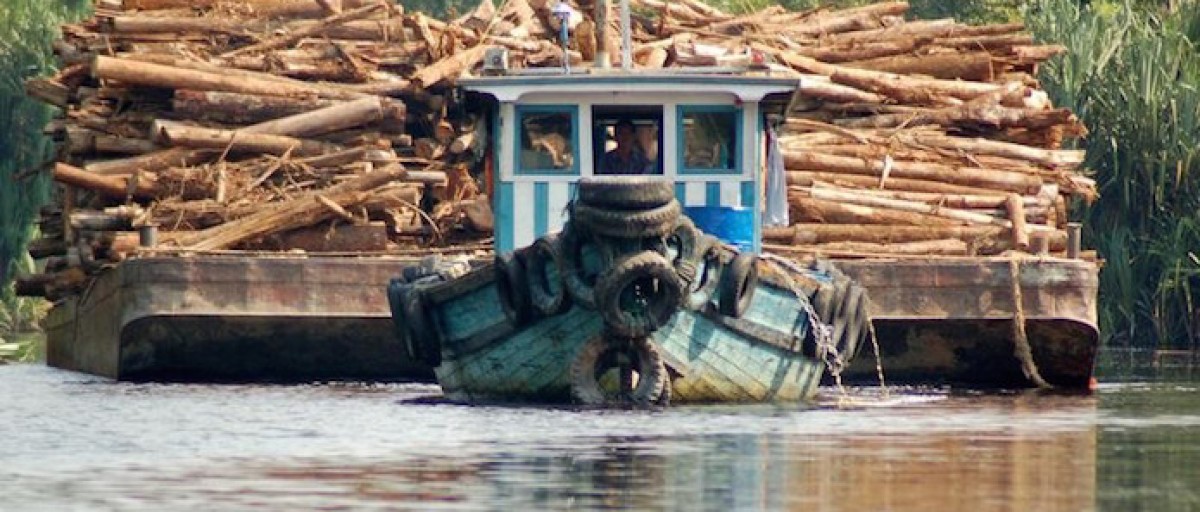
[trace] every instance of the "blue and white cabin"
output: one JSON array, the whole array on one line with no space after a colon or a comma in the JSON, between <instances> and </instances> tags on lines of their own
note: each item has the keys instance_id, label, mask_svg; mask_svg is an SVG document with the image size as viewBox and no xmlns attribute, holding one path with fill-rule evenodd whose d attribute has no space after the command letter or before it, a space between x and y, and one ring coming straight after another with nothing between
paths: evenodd
<instances>
[{"instance_id":1,"label":"blue and white cabin","mask_svg":"<svg viewBox=\"0 0 1200 512\"><path fill-rule=\"evenodd\" d=\"M707 73L636 73L611 71L606 73L480 77L461 80L463 90L492 98L499 105L492 126L494 183L495 243L498 253L529 245L538 237L561 230L566 220L565 209L580 178L600 174L659 174L674 182L677 197L684 207L731 207L752 212L754 229L751 249L760 250L766 110L782 107L798 85L796 79Z\"/></svg>"}]
</instances>

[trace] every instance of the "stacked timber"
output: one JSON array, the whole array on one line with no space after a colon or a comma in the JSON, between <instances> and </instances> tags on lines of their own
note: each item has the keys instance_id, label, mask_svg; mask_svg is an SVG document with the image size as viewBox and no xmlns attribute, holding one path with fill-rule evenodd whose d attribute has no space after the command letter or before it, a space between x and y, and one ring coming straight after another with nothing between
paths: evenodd
<instances>
[{"instance_id":1,"label":"stacked timber","mask_svg":"<svg viewBox=\"0 0 1200 512\"><path fill-rule=\"evenodd\" d=\"M428 251L435 247L488 247L492 225L486 194L491 188L486 108L454 94L455 79L478 71L488 48L505 48L514 68L561 66L565 55L555 40L560 28L549 0L487 0L456 20L442 21L383 0L98 0L93 18L65 26L55 49L62 67L56 75L27 82L27 93L63 111L46 129L59 144L58 160L46 169L63 187L43 213L43 238L33 244L38 256L57 258L48 274L26 279L21 290L36 295L77 288L87 274L139 251L137 228L157 227L156 249L180 252L234 249L364 252ZM1084 134L1071 112L1052 107L1034 77L1039 63L1063 51L1059 46L1038 44L1017 24L970 26L950 19L905 21L905 2L886 2L848 9L789 12L777 6L737 16L694 1L633 0L632 56L637 69L692 66L749 67L774 76L796 77L800 86L777 130L787 172L792 225L766 230L771 249L832 254L990 254L1045 245L1060 251L1069 199L1095 197L1094 184L1080 172L1081 152L1061 149L1064 141ZM622 54L615 12L601 18L609 30L597 30L594 2L570 2L577 12L567 20L572 39L566 56L577 70L590 67L603 49L615 65Z\"/></svg>"}]
</instances>

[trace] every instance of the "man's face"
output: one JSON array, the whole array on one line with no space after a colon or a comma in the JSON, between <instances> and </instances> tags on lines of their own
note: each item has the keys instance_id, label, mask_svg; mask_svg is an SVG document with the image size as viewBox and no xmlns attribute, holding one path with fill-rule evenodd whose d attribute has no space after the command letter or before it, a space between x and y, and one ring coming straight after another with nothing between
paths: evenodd
<instances>
[{"instance_id":1,"label":"man's face","mask_svg":"<svg viewBox=\"0 0 1200 512\"><path fill-rule=\"evenodd\" d=\"M615 137L619 147L624 147L634 144L635 133L632 127L623 125L616 128Z\"/></svg>"}]
</instances>

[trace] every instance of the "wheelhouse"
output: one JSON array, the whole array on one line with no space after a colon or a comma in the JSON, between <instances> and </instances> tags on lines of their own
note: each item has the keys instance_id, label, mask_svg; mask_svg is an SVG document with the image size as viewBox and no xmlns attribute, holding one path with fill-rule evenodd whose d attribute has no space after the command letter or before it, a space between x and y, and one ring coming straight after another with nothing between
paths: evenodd
<instances>
[{"instance_id":1,"label":"wheelhouse","mask_svg":"<svg viewBox=\"0 0 1200 512\"><path fill-rule=\"evenodd\" d=\"M761 247L761 224L767 115L783 107L798 85L795 78L707 73L667 73L649 74L627 72L606 74L575 74L483 77L462 80L460 85L468 93L493 102L491 159L496 247L501 253L530 244L539 236L561 230L567 218L565 210L581 177L608 174L660 175L674 183L677 198L689 214L720 210L753 219L753 239L742 241L743 248L758 251Z\"/></svg>"}]
</instances>

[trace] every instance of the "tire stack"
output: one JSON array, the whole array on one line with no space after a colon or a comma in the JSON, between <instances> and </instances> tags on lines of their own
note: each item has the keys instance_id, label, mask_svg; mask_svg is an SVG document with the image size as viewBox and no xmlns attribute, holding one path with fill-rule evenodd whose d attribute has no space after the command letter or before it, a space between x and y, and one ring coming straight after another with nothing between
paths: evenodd
<instances>
[{"instance_id":1,"label":"tire stack","mask_svg":"<svg viewBox=\"0 0 1200 512\"><path fill-rule=\"evenodd\" d=\"M870 302L866 289L843 273L827 260L816 260L809 268L819 275L826 277L810 296L810 300L818 317L833 328L832 343L842 361L847 365L859 353L870 332Z\"/></svg>"}]
</instances>

